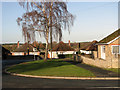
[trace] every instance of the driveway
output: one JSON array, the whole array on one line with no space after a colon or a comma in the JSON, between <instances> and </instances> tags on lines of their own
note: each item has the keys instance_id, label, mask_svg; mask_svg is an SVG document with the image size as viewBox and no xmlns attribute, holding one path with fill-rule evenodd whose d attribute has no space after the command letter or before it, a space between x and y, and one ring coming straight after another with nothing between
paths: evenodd
<instances>
[{"instance_id":1,"label":"driveway","mask_svg":"<svg viewBox=\"0 0 120 90\"><path fill-rule=\"evenodd\" d=\"M91 66L86 64L74 62L72 61L66 61L77 66L83 68L92 72L92 74L93 72L95 76L98 77L119 77L120 75L114 72L102 69L102 68Z\"/></svg>"},{"instance_id":2,"label":"driveway","mask_svg":"<svg viewBox=\"0 0 120 90\"><path fill-rule=\"evenodd\" d=\"M89 70L94 73L96 77L117 77L120 76L116 73L111 71L105 70L101 68L97 67L94 67L89 65L78 63L80 64L75 64L79 67L81 67L85 69Z\"/></svg>"},{"instance_id":3,"label":"driveway","mask_svg":"<svg viewBox=\"0 0 120 90\"><path fill-rule=\"evenodd\" d=\"M7 74L4 72L3 71L2 76L2 88L99 88L103 87L101 88L105 87L107 88L114 87L118 87L118 80L71 80L55 79L46 79L36 78L32 78L24 77L14 76ZM17 60L15 61L11 61L10 63L7 61L6 60L7 64L4 62L2 63L4 63L3 70L4 71L4 67L9 66L7 65L12 65L18 63L25 62L25 60L21 61Z\"/></svg>"}]
</instances>

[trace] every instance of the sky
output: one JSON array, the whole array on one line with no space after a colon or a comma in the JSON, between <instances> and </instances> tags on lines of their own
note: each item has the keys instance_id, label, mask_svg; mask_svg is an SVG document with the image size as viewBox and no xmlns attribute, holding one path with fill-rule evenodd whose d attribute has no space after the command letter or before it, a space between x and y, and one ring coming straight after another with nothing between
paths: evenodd
<instances>
[{"instance_id":1,"label":"sky","mask_svg":"<svg viewBox=\"0 0 120 90\"><path fill-rule=\"evenodd\" d=\"M105 37L118 29L118 3L116 2L68 2L67 4L69 12L73 14L75 16L74 27L73 25L70 29L70 35L67 30L63 30L63 37L62 41L67 42L68 42L69 39L72 42L86 42L96 40L98 41L104 38ZM17 18L22 16L25 11L18 3L19 2L2 2L2 43L16 43L17 41L24 42L24 39L22 35L22 31L20 27L17 24L16 20ZM45 42L45 39L41 37L37 37L37 41Z\"/></svg>"}]
</instances>

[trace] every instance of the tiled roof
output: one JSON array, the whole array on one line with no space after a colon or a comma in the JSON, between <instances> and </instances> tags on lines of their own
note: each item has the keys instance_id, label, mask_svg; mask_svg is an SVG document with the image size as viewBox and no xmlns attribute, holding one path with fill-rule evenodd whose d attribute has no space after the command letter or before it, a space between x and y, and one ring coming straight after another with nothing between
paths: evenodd
<instances>
[{"instance_id":1,"label":"tiled roof","mask_svg":"<svg viewBox=\"0 0 120 90\"><path fill-rule=\"evenodd\" d=\"M13 51L16 52L27 52L29 48L29 52L33 52L33 48L35 48L33 46L27 43L24 44L18 48Z\"/></svg>"},{"instance_id":2,"label":"tiled roof","mask_svg":"<svg viewBox=\"0 0 120 90\"><path fill-rule=\"evenodd\" d=\"M45 47L41 42L39 45L39 49L45 49Z\"/></svg>"},{"instance_id":3,"label":"tiled roof","mask_svg":"<svg viewBox=\"0 0 120 90\"><path fill-rule=\"evenodd\" d=\"M81 49L81 50L92 51L96 51L97 49L97 45L94 45L98 42L96 41L91 41L93 42L89 43L90 44L82 48Z\"/></svg>"},{"instance_id":4,"label":"tiled roof","mask_svg":"<svg viewBox=\"0 0 120 90\"><path fill-rule=\"evenodd\" d=\"M73 51L75 50L68 45L61 41L60 43L56 45L53 49L53 51Z\"/></svg>"},{"instance_id":5,"label":"tiled roof","mask_svg":"<svg viewBox=\"0 0 120 90\"><path fill-rule=\"evenodd\" d=\"M98 42L100 43L107 43L119 36L120 36L120 29L117 30L108 36L103 39Z\"/></svg>"},{"instance_id":6,"label":"tiled roof","mask_svg":"<svg viewBox=\"0 0 120 90\"><path fill-rule=\"evenodd\" d=\"M60 43L55 42L52 42L52 48L53 48ZM48 48L51 49L51 43L48 43Z\"/></svg>"},{"instance_id":7,"label":"tiled roof","mask_svg":"<svg viewBox=\"0 0 120 90\"><path fill-rule=\"evenodd\" d=\"M14 44L12 45L2 45L4 48L10 51L12 51L16 49L17 47L18 46Z\"/></svg>"},{"instance_id":8,"label":"tiled roof","mask_svg":"<svg viewBox=\"0 0 120 90\"><path fill-rule=\"evenodd\" d=\"M40 44L36 41L35 41L31 44L35 47L38 47L39 45Z\"/></svg>"},{"instance_id":9,"label":"tiled roof","mask_svg":"<svg viewBox=\"0 0 120 90\"><path fill-rule=\"evenodd\" d=\"M84 46L88 46L91 42L80 42L80 49L86 47ZM79 43L72 43L70 44L72 48L77 49L79 49Z\"/></svg>"},{"instance_id":10,"label":"tiled roof","mask_svg":"<svg viewBox=\"0 0 120 90\"><path fill-rule=\"evenodd\" d=\"M1 49L3 54L8 53L10 53L10 51L0 45L0 51Z\"/></svg>"},{"instance_id":11,"label":"tiled roof","mask_svg":"<svg viewBox=\"0 0 120 90\"><path fill-rule=\"evenodd\" d=\"M13 51L17 48L17 44L16 46L15 44L11 46L11 51Z\"/></svg>"},{"instance_id":12,"label":"tiled roof","mask_svg":"<svg viewBox=\"0 0 120 90\"><path fill-rule=\"evenodd\" d=\"M32 43L32 47L33 46L40 49L45 49L45 46L41 43L39 43L36 41Z\"/></svg>"}]
</instances>

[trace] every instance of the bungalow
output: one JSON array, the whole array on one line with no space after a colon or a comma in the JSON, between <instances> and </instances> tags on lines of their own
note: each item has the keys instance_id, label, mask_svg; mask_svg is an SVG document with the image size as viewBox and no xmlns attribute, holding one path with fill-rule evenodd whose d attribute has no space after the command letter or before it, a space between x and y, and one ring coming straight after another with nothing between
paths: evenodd
<instances>
[{"instance_id":1,"label":"bungalow","mask_svg":"<svg viewBox=\"0 0 120 90\"><path fill-rule=\"evenodd\" d=\"M81 56L81 58L83 61L83 63L90 64L98 67L107 68L120 68L120 64L119 66L120 60L120 29L118 29L118 30L109 35L101 40L95 45L97 45L97 49L96 53L93 53L94 57L95 57L94 59L83 56Z\"/></svg>"},{"instance_id":2,"label":"bungalow","mask_svg":"<svg viewBox=\"0 0 120 90\"><path fill-rule=\"evenodd\" d=\"M119 62L120 64L120 29L118 29L118 30L114 32L108 36L103 39L99 41L98 46L98 58L105 60L109 60L109 63L110 61L112 66L111 67L117 68L115 67L120 67L118 64Z\"/></svg>"},{"instance_id":3,"label":"bungalow","mask_svg":"<svg viewBox=\"0 0 120 90\"><path fill-rule=\"evenodd\" d=\"M5 48L4 47L0 45L0 59L3 58L1 59L5 59L9 56L7 55L11 55L10 51Z\"/></svg>"},{"instance_id":4,"label":"bungalow","mask_svg":"<svg viewBox=\"0 0 120 90\"><path fill-rule=\"evenodd\" d=\"M95 40L91 42L87 45L80 49L80 52L86 54L92 54L92 51L97 51L97 44L96 46L97 40L96 42Z\"/></svg>"},{"instance_id":5,"label":"bungalow","mask_svg":"<svg viewBox=\"0 0 120 90\"><path fill-rule=\"evenodd\" d=\"M52 53L52 58L58 58L58 55L62 55L60 54L64 55L71 54L75 54L75 50L68 45L61 41L62 42L58 42L60 43L58 44L53 48ZM48 52L48 58L51 58L51 52Z\"/></svg>"},{"instance_id":6,"label":"bungalow","mask_svg":"<svg viewBox=\"0 0 120 90\"><path fill-rule=\"evenodd\" d=\"M19 43L18 41L17 47L14 51L10 52L12 53L12 57L13 56L19 55L17 56L22 55L39 55L40 53L35 47L30 44L26 43L19 47Z\"/></svg>"}]
</instances>

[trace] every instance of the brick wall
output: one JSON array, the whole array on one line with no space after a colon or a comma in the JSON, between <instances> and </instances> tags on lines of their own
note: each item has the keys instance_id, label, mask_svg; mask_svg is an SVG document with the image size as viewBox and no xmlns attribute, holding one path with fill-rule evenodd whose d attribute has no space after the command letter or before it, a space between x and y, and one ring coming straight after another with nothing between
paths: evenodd
<instances>
[{"instance_id":1,"label":"brick wall","mask_svg":"<svg viewBox=\"0 0 120 90\"><path fill-rule=\"evenodd\" d=\"M98 45L98 58L101 58L101 45Z\"/></svg>"},{"instance_id":2,"label":"brick wall","mask_svg":"<svg viewBox=\"0 0 120 90\"><path fill-rule=\"evenodd\" d=\"M83 57L83 59L84 63L94 65L99 67L112 68L120 68L120 54L113 54L112 51L112 45L119 45L120 43L120 38L112 42L108 45L104 45L105 47L105 60L101 59L102 58L101 55L101 46L104 46L102 45L98 45L98 52L93 52L94 59L89 58L85 57Z\"/></svg>"},{"instance_id":3,"label":"brick wall","mask_svg":"<svg viewBox=\"0 0 120 90\"><path fill-rule=\"evenodd\" d=\"M97 51L93 51L93 55L94 59L97 59L98 57L98 52Z\"/></svg>"},{"instance_id":4,"label":"brick wall","mask_svg":"<svg viewBox=\"0 0 120 90\"><path fill-rule=\"evenodd\" d=\"M120 68L118 64L118 60L114 61L109 60L105 60L96 58L96 59L89 58L82 56L81 55L81 59L83 60L83 63L92 65L103 68L118 68L119 67ZM119 63L120 63L120 62L119 61Z\"/></svg>"}]
</instances>

